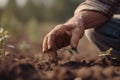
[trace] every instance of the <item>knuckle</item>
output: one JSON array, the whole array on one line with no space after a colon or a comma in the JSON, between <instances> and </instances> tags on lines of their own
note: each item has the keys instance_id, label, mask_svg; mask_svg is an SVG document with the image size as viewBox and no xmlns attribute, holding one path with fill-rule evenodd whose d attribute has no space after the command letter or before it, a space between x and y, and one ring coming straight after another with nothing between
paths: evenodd
<instances>
[{"instance_id":1,"label":"knuckle","mask_svg":"<svg viewBox=\"0 0 120 80\"><path fill-rule=\"evenodd\" d=\"M65 25L62 24L60 24L56 26L55 29L60 29Z\"/></svg>"},{"instance_id":2,"label":"knuckle","mask_svg":"<svg viewBox=\"0 0 120 80\"><path fill-rule=\"evenodd\" d=\"M54 33L50 33L52 34L48 34L50 35L47 37L52 38L54 37Z\"/></svg>"}]
</instances>

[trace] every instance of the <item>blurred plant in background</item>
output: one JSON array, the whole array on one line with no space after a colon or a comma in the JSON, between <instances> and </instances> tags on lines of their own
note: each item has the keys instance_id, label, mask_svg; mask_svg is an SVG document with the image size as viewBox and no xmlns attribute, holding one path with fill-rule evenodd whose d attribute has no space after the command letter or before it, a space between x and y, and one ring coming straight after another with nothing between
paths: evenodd
<instances>
[{"instance_id":1,"label":"blurred plant in background","mask_svg":"<svg viewBox=\"0 0 120 80\"><path fill-rule=\"evenodd\" d=\"M33 38L37 36L36 35L35 33L38 28L41 29L41 27L45 27L40 25L40 24L45 23L45 24L49 22L50 23L54 23L63 22L65 21L72 16L75 9L83 0L0 0L0 24L1 26L5 26L5 29L9 30L10 33L16 33L17 37L19 35L21 35L21 30L23 33L27 33L27 34L32 36L29 36ZM33 40L31 38L29 39Z\"/></svg>"},{"instance_id":2,"label":"blurred plant in background","mask_svg":"<svg viewBox=\"0 0 120 80\"><path fill-rule=\"evenodd\" d=\"M13 44L19 48L19 45L20 47L22 43L23 45L23 41L36 45L40 45L36 48L41 49L42 40L46 33L48 33L50 29L52 29L56 24L64 22L71 17L72 17L73 14L75 9L83 0L0 0L0 26L4 26L4 29L9 31L9 32L12 36L11 35L10 40L9 42Z\"/></svg>"},{"instance_id":3,"label":"blurred plant in background","mask_svg":"<svg viewBox=\"0 0 120 80\"><path fill-rule=\"evenodd\" d=\"M4 57L8 54L7 49L8 45L7 44L8 35L8 31L7 31L2 28L0 28L0 55L4 56Z\"/></svg>"},{"instance_id":4,"label":"blurred plant in background","mask_svg":"<svg viewBox=\"0 0 120 80\"><path fill-rule=\"evenodd\" d=\"M83 1L81 0L0 0L0 6L1 4L4 6L1 6L0 14L1 18L1 21L5 21L3 19L6 15L7 16L6 19L16 18L22 22L23 22L23 23L28 21L30 18L34 17L39 21L50 21L48 20L53 21L64 21L73 15L73 13L74 9L78 6L77 5ZM5 16L3 16L4 14Z\"/></svg>"},{"instance_id":5,"label":"blurred plant in background","mask_svg":"<svg viewBox=\"0 0 120 80\"><path fill-rule=\"evenodd\" d=\"M0 28L0 55L5 56L9 55L8 47L9 48L15 48L14 45L10 44L8 44L8 40L10 37L10 35L9 35L7 30L6 30L1 27Z\"/></svg>"}]
</instances>

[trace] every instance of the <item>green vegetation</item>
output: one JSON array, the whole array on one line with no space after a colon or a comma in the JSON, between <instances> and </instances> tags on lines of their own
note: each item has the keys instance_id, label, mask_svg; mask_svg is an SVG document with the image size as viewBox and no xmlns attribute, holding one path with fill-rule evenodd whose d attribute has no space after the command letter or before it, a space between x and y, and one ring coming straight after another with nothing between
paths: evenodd
<instances>
[{"instance_id":1,"label":"green vegetation","mask_svg":"<svg viewBox=\"0 0 120 80\"><path fill-rule=\"evenodd\" d=\"M24 23L25 22L27 22L30 18L34 17L39 21L41 22L46 21L64 21L72 16L75 9L82 1L83 0L54 0L53 4L50 6L45 5L42 0L40 1L39 1L38 5L35 4L31 1L33 0L27 0L27 1L26 5L22 7L18 7L15 2L17 0L10 0L6 8L0 10L0 17L2 22L4 16L5 17L6 15L6 19L16 18L18 20ZM39 0L35 0L37 1Z\"/></svg>"},{"instance_id":2,"label":"green vegetation","mask_svg":"<svg viewBox=\"0 0 120 80\"><path fill-rule=\"evenodd\" d=\"M114 48L111 48L107 50L104 52L100 52L102 53L98 56L105 56L110 55L110 54L113 49Z\"/></svg>"},{"instance_id":3,"label":"green vegetation","mask_svg":"<svg viewBox=\"0 0 120 80\"><path fill-rule=\"evenodd\" d=\"M17 3L16 5L16 0L8 0L9 2L5 8L0 8L0 26L4 26L4 29L8 30L11 35L18 38L18 37L21 38L25 37L25 38L23 39L28 40L31 42L37 42L37 43L41 42L43 37L47 32L45 31L48 31L54 27L57 23L61 23L66 21L68 19L73 15L75 8L84 0L53 0L53 2L52 4L48 6L47 4L49 4L44 2L48 0L27 0L27 4L22 7L18 7ZM37 3L34 2L37 1ZM28 36L26 37L24 36Z\"/></svg>"},{"instance_id":4,"label":"green vegetation","mask_svg":"<svg viewBox=\"0 0 120 80\"><path fill-rule=\"evenodd\" d=\"M8 31L7 31L2 28L0 28L0 54L4 56L4 57L8 54L7 50L6 50L8 46L7 43L8 35Z\"/></svg>"}]
</instances>

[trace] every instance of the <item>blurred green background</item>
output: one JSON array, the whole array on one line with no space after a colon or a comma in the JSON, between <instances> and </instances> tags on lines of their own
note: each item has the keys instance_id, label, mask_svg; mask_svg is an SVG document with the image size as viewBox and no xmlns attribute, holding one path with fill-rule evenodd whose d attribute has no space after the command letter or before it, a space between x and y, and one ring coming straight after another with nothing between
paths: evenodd
<instances>
[{"instance_id":1,"label":"blurred green background","mask_svg":"<svg viewBox=\"0 0 120 80\"><path fill-rule=\"evenodd\" d=\"M8 19L13 18L17 19L18 20L23 23L25 23L30 19L34 17L35 19L36 17L36 20L40 22L49 21L57 21L55 22L63 21L70 17L71 16L72 16L74 10L77 6L78 5L83 1L81 0L0 0L0 6L1 4L0 9L1 7L0 12L0 16L2 17L0 17L2 20L0 21L4 20L1 18L6 18L3 16L7 16Z\"/></svg>"},{"instance_id":2,"label":"blurred green background","mask_svg":"<svg viewBox=\"0 0 120 80\"><path fill-rule=\"evenodd\" d=\"M42 33L36 33L38 32L43 32L43 28L45 27L49 29L49 27L56 25L57 23L61 23L64 22L71 17L72 17L73 14L75 9L83 0L0 0L0 26L3 27L8 30L12 33L17 35L21 35L21 33L25 33L29 35L27 36L31 37L30 39L34 41L35 39L38 40L36 36L42 34ZM41 28L41 31L37 31L40 30Z\"/></svg>"}]
</instances>

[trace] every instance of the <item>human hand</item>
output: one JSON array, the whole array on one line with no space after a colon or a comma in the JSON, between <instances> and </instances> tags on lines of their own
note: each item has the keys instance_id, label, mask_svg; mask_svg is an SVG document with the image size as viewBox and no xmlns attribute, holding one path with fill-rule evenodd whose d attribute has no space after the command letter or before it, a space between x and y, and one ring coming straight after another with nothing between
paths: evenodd
<instances>
[{"instance_id":1,"label":"human hand","mask_svg":"<svg viewBox=\"0 0 120 80\"><path fill-rule=\"evenodd\" d=\"M62 24L58 25L51 31L45 36L43 43L43 52L47 52L47 53L49 57L50 62L55 63L56 65L58 64L57 51L56 53L57 49L59 49L65 47L69 45L71 45L71 48L75 50L76 50L79 40L83 35L84 33L84 28L77 25L78 24L72 23L71 25L71 21L70 23Z\"/></svg>"},{"instance_id":2,"label":"human hand","mask_svg":"<svg viewBox=\"0 0 120 80\"><path fill-rule=\"evenodd\" d=\"M108 18L104 15L98 12L91 11L87 11L77 12L76 10L74 17L69 20L69 21L64 24L57 25L56 27L45 36L43 43L43 52L45 52L49 50L53 50L56 51L56 50L69 45L72 47L70 48L76 49L80 38L83 36L85 28L86 29L91 28L95 28L99 26L105 22Z\"/></svg>"},{"instance_id":3,"label":"human hand","mask_svg":"<svg viewBox=\"0 0 120 80\"><path fill-rule=\"evenodd\" d=\"M66 47L66 46L70 45L72 49L76 49L80 38L83 36L84 32L84 27L81 26L81 27L74 23L70 24L72 23L65 23L67 24L62 24L58 25L51 31L45 36L43 43L43 52L46 52L50 50L55 51L58 49L63 48L61 47Z\"/></svg>"},{"instance_id":4,"label":"human hand","mask_svg":"<svg viewBox=\"0 0 120 80\"><path fill-rule=\"evenodd\" d=\"M84 30L90 28L95 28L99 26L105 22L108 18L104 15L98 12L91 11L87 11L77 12L76 10L74 17L69 20L69 21L64 24L62 24L58 25L45 36L43 43L43 52L47 52L49 56L52 60L51 52L54 58L57 57L56 51L61 48L70 45L72 49L76 50L79 40L83 35L84 34ZM50 52L50 56L49 54Z\"/></svg>"}]
</instances>

